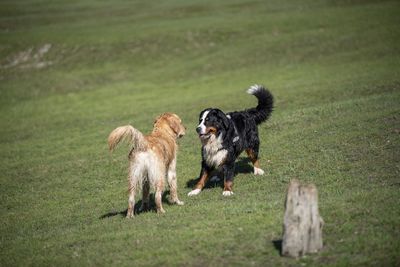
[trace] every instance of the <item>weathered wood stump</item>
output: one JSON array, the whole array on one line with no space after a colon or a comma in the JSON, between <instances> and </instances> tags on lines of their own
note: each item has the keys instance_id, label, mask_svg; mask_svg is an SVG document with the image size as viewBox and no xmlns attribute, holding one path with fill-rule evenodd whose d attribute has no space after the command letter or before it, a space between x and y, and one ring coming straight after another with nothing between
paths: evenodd
<instances>
[{"instance_id":1,"label":"weathered wood stump","mask_svg":"<svg viewBox=\"0 0 400 267\"><path fill-rule=\"evenodd\" d=\"M320 217L318 207L318 192L314 184L302 186L298 180L295 179L290 182L286 199L283 229L282 252L282 256L298 257L308 253L314 253L319 251L323 247L322 230L324 222L322 218Z\"/></svg>"}]
</instances>

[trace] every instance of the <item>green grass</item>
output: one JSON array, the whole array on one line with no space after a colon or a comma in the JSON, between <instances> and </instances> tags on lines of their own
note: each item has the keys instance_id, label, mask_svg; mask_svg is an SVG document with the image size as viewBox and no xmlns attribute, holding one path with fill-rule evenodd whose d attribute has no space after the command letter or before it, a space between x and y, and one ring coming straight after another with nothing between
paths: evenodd
<instances>
[{"instance_id":1,"label":"green grass","mask_svg":"<svg viewBox=\"0 0 400 267\"><path fill-rule=\"evenodd\" d=\"M0 181L1 218L0 266L289 266L400 266L400 235L400 8L399 1L243 1L45 1L4 1L0 3ZM219 186L206 189L197 197L189 198L187 183L199 175L200 144L194 130L201 110L208 107L218 107L228 112L253 107L256 99L245 94L245 89L255 83L265 84L275 95L276 107L271 119L260 127L261 163L266 175L259 177L246 172L252 168L240 158L233 196L225 199ZM181 140L177 168L180 198L186 203L181 207L165 204L166 214L159 217L155 212L142 213L132 220L125 219L123 213L127 207L127 146L121 146L112 157L108 154L106 140L109 132L118 126L130 123L145 133L150 131L155 117L166 110L179 114L188 128L186 136ZM320 212L326 223L324 229L324 250L297 260L280 257L278 247L282 235L283 205L288 183L294 177L305 183L315 183L319 191ZM46 44L51 44L50 50L40 56L39 50Z\"/></svg>"}]
</instances>

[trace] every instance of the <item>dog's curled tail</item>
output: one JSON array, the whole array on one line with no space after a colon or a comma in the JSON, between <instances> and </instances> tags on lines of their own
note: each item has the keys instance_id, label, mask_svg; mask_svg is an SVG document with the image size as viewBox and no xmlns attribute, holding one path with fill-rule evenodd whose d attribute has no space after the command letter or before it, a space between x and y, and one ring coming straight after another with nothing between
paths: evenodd
<instances>
[{"instance_id":1,"label":"dog's curled tail","mask_svg":"<svg viewBox=\"0 0 400 267\"><path fill-rule=\"evenodd\" d=\"M256 96L258 100L258 104L256 108L247 109L247 112L253 116L257 125L267 120L270 116L273 110L273 97L271 93L265 88L261 85L252 85L246 92L250 94Z\"/></svg>"},{"instance_id":2,"label":"dog's curled tail","mask_svg":"<svg viewBox=\"0 0 400 267\"><path fill-rule=\"evenodd\" d=\"M132 147L133 150L138 151L144 151L147 147L147 143L142 133L130 125L125 125L127 126L122 126L115 129L111 132L108 138L109 151L110 149L111 153L119 143L124 140L127 140Z\"/></svg>"}]
</instances>

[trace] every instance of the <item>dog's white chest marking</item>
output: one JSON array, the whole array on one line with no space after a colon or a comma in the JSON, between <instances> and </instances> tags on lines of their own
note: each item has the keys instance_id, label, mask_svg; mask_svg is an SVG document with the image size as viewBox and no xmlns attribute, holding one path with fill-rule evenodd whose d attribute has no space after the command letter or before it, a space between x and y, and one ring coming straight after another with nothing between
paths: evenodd
<instances>
[{"instance_id":1,"label":"dog's white chest marking","mask_svg":"<svg viewBox=\"0 0 400 267\"><path fill-rule=\"evenodd\" d=\"M216 167L215 168L219 166L225 161L227 154L228 153L226 149L220 149L222 148L222 144L221 137L220 137L213 140L211 140L203 147L205 160L208 166L212 167Z\"/></svg>"},{"instance_id":2,"label":"dog's white chest marking","mask_svg":"<svg viewBox=\"0 0 400 267\"><path fill-rule=\"evenodd\" d=\"M216 153L212 154L213 153L208 153L206 157L206 161L209 166L212 167L217 167L221 165L225 159L227 154L227 150L223 149L225 150L221 150Z\"/></svg>"}]
</instances>

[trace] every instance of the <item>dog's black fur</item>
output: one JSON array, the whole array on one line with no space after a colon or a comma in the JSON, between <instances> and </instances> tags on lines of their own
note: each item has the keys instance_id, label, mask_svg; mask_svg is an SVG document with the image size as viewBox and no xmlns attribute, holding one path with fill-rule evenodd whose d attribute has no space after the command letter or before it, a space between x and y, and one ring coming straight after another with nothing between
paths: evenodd
<instances>
[{"instance_id":1,"label":"dog's black fur","mask_svg":"<svg viewBox=\"0 0 400 267\"><path fill-rule=\"evenodd\" d=\"M235 161L240 154L245 150L248 154L255 167L259 167L258 162L259 147L260 143L257 126L269 118L273 110L273 97L271 93L262 86L253 86L247 92L254 95L258 98L258 103L257 107L239 111L231 112L226 114L219 109L213 108L204 109L200 114L200 124L197 131L203 144L202 149L202 164L199 183L196 185L196 189L202 189L208 177L205 177L212 171L216 169L220 170L224 178L224 191L232 191L232 186L234 177ZM206 139L210 134L214 134L216 139L220 138L220 142L218 147L218 151L227 150L226 155L218 166L211 166L207 158L209 155L205 149L205 147L210 138ZM202 120L206 130L206 134L202 134L201 126ZM208 112L206 118L203 118L205 112Z\"/></svg>"}]
</instances>

